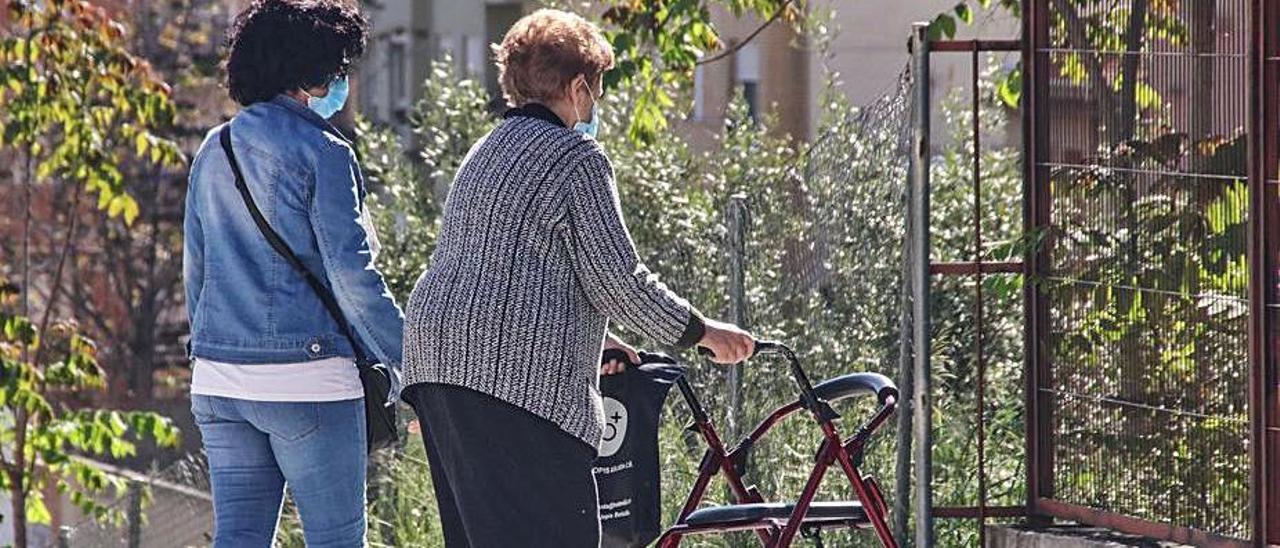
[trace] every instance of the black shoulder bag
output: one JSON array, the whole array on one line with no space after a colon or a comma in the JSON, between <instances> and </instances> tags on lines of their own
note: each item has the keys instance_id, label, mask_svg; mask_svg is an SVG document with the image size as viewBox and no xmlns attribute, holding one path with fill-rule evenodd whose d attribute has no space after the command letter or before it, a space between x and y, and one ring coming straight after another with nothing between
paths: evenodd
<instances>
[{"instance_id":1,"label":"black shoulder bag","mask_svg":"<svg viewBox=\"0 0 1280 548\"><path fill-rule=\"evenodd\" d=\"M256 205L248 188L232 148L230 122L220 130L219 139L234 174L236 187L257 227L274 250L300 274L317 295L352 346L364 393L367 449L371 452L391 445L398 441L395 406L388 400L391 385L390 374L385 365L371 362L362 350L331 291L308 269L268 223Z\"/></svg>"}]
</instances>

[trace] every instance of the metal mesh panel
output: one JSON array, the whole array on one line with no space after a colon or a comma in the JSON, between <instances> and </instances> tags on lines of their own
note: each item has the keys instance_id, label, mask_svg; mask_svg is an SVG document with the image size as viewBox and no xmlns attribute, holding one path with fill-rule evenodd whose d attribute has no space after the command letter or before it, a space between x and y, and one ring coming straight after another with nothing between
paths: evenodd
<instances>
[{"instance_id":1,"label":"metal mesh panel","mask_svg":"<svg viewBox=\"0 0 1280 548\"><path fill-rule=\"evenodd\" d=\"M72 527L62 534L70 547L100 548L123 547L134 545L144 548L179 548L209 546L212 540L213 518L212 500L208 482L207 464L203 455L195 454L181 460L147 477L134 479L142 489L140 498L125 495L112 504L126 517L122 523L101 523L86 521ZM131 527L130 516L141 515L141 523ZM137 544L131 544L129 536L137 534Z\"/></svg>"},{"instance_id":2,"label":"metal mesh panel","mask_svg":"<svg viewBox=\"0 0 1280 548\"><path fill-rule=\"evenodd\" d=\"M1244 129L1246 120L1248 3L1244 0L1169 2L1050 1L1049 47L1038 50L1048 58L1050 80L1046 91L1047 146L1039 167L1048 168L1050 189L1049 278L1044 281L1051 318L1044 337L1052 376L1039 390L1053 411L1053 495L1063 502L1231 537L1249 537L1248 323L1246 236L1248 201Z\"/></svg>"}]
</instances>

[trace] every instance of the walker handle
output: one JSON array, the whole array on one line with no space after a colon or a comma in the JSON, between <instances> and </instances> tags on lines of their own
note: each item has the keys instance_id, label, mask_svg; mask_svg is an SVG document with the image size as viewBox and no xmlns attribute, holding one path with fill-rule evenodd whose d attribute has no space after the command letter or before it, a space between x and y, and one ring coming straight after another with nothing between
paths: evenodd
<instances>
[{"instance_id":1,"label":"walker handle","mask_svg":"<svg viewBox=\"0 0 1280 548\"><path fill-rule=\"evenodd\" d=\"M803 369L794 351L781 342L765 340L755 340L753 351L750 357L754 357L763 354L775 354L782 355L787 361L793 377L801 393L801 398L807 408L826 414L825 409L829 409L819 402L813 391L812 385L807 374ZM714 352L704 347L698 347L699 354L709 357L714 357Z\"/></svg>"},{"instance_id":2,"label":"walker handle","mask_svg":"<svg viewBox=\"0 0 1280 548\"><path fill-rule=\"evenodd\" d=\"M766 353L775 351L779 343L769 341L753 340L753 349L751 354L748 359L752 358L763 352ZM698 346L697 349L698 354L707 358L715 358L715 353L710 349L703 346Z\"/></svg>"}]
</instances>

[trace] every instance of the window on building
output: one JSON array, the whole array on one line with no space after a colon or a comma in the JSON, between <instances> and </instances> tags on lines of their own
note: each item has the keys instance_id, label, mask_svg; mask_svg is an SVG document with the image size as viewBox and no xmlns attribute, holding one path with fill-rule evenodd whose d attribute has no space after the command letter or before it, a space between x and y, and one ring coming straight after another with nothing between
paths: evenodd
<instances>
[{"instance_id":1,"label":"window on building","mask_svg":"<svg viewBox=\"0 0 1280 548\"><path fill-rule=\"evenodd\" d=\"M477 35L475 36L464 36L464 42L466 50L466 63L464 67L464 71L468 76L475 77L483 74L485 67L489 60L487 53L486 42L482 36Z\"/></svg>"},{"instance_id":2,"label":"window on building","mask_svg":"<svg viewBox=\"0 0 1280 548\"><path fill-rule=\"evenodd\" d=\"M469 47L472 37L464 34L460 36L461 42L461 46L459 49L459 54L454 57L458 73L466 77L470 74L469 70L471 61L470 57L471 51Z\"/></svg>"},{"instance_id":3,"label":"window on building","mask_svg":"<svg viewBox=\"0 0 1280 548\"><path fill-rule=\"evenodd\" d=\"M407 113L408 101L405 93L406 87L406 69L405 42L399 35L391 39L388 46L387 57L388 68L387 72L388 106L395 117Z\"/></svg>"},{"instance_id":4,"label":"window on building","mask_svg":"<svg viewBox=\"0 0 1280 548\"><path fill-rule=\"evenodd\" d=\"M735 63L735 81L741 88L751 119L755 122L759 123L760 105L760 56L758 44L753 41L747 43L736 52L734 57Z\"/></svg>"},{"instance_id":5,"label":"window on building","mask_svg":"<svg viewBox=\"0 0 1280 548\"><path fill-rule=\"evenodd\" d=\"M378 86L377 78L379 73L375 70L358 69L358 77L359 83L356 89L359 98L360 110L362 114L376 120L381 120L382 114L379 112L376 94Z\"/></svg>"}]
</instances>

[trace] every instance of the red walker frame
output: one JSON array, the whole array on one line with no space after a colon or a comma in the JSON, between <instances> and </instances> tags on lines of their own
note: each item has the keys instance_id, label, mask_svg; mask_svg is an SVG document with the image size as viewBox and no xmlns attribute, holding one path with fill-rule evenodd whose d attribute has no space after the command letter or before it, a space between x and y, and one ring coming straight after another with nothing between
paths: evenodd
<instances>
[{"instance_id":1,"label":"red walker frame","mask_svg":"<svg viewBox=\"0 0 1280 548\"><path fill-rule=\"evenodd\" d=\"M893 414L899 394L892 382L880 375L865 373L846 375L820 384L815 391L792 350L780 343L761 341L756 344L755 354L778 354L787 359L801 393L799 400L776 409L731 450L727 451L711 420L685 378L681 377L677 383L693 414L691 429L699 433L708 446L699 466L699 475L674 525L661 536L657 545L662 548L675 548L686 535L754 530L766 548L788 547L798 532L818 532L825 528L865 528L869 523L885 548L899 547L886 522L887 507L881 490L873 478L863 475L860 470L864 449L872 434ZM800 410L809 410L822 429L823 438L814 467L790 515L780 519L777 515L743 519L730 519L693 524L688 523L689 517L697 511L712 478L719 474L725 478L737 506L765 502L755 487L747 487L742 478L742 469L749 449L781 420ZM808 516L825 471L837 462L854 489L864 516ZM877 412L848 439L842 439L834 423L839 416L822 396L832 394L832 400L870 391L878 397L880 406Z\"/></svg>"}]
</instances>

